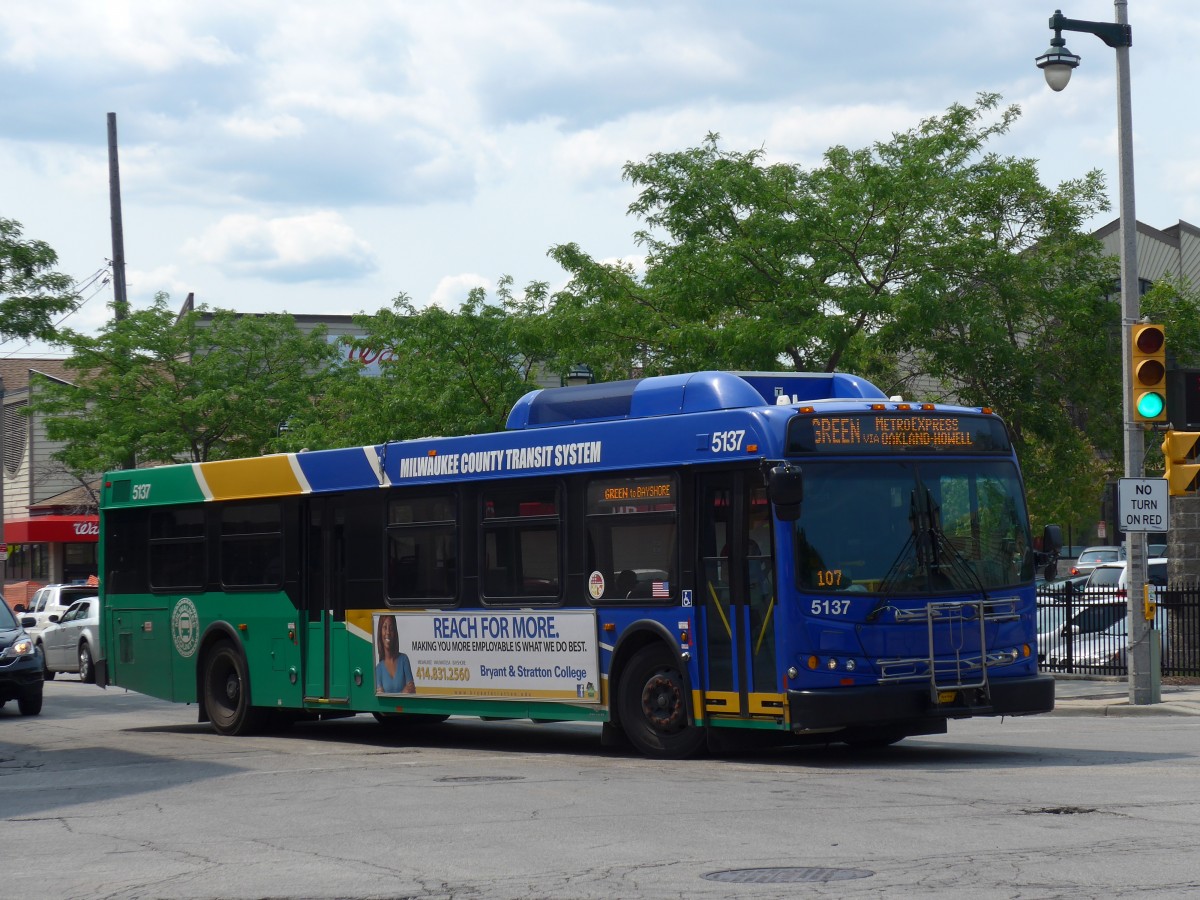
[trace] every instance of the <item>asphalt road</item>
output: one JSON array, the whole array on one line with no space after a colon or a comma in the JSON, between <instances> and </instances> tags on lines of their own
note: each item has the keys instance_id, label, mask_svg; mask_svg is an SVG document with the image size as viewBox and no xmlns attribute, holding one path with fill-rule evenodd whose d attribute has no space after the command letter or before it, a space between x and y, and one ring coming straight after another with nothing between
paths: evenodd
<instances>
[{"instance_id":1,"label":"asphalt road","mask_svg":"<svg viewBox=\"0 0 1200 900\"><path fill-rule=\"evenodd\" d=\"M596 727L455 720L408 737L386 735L369 716L301 726L284 736L224 739L194 721L196 711L117 690L106 691L61 678L47 685L43 715L23 719L9 703L0 712L1 896L48 898L631 898L956 897L989 898L1180 897L1200 894L1200 718L1044 717L952 723L948 735L910 739L888 750L854 753L840 746L752 753L668 764L600 748Z\"/></svg>"}]
</instances>

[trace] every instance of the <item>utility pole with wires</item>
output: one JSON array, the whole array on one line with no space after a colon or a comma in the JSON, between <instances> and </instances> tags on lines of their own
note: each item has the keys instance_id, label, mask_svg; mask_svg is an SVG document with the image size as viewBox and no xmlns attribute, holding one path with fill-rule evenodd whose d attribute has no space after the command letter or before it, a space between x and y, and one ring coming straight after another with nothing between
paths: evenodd
<instances>
[{"instance_id":1,"label":"utility pole with wires","mask_svg":"<svg viewBox=\"0 0 1200 900\"><path fill-rule=\"evenodd\" d=\"M117 138L116 113L109 112L107 118L110 194L110 209L113 253L112 266L113 287L114 291L113 308L114 321L119 323L127 317L128 313L125 273L125 258L124 253ZM132 450L122 462L124 469L136 469L136 459Z\"/></svg>"},{"instance_id":2,"label":"utility pole with wires","mask_svg":"<svg viewBox=\"0 0 1200 900\"><path fill-rule=\"evenodd\" d=\"M128 304L125 277L125 267L118 153L116 114L110 111L107 115L108 148L110 193L110 208L112 243L112 271L114 293L113 306L114 320L121 321L128 315Z\"/></svg>"}]
</instances>

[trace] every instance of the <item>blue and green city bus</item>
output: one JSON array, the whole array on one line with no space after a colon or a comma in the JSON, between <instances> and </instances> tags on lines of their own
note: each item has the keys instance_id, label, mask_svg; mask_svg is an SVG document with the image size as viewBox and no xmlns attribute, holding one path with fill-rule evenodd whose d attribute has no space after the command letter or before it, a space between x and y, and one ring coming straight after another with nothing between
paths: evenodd
<instances>
[{"instance_id":1,"label":"blue and green city bus","mask_svg":"<svg viewBox=\"0 0 1200 900\"><path fill-rule=\"evenodd\" d=\"M450 716L601 723L605 742L627 742L649 756L677 759L754 733L794 742L891 743L907 736L945 732L949 718L1034 714L1053 709L1053 680L1037 671L1033 548L1017 459L1004 422L988 409L900 402L860 378L842 374L704 372L530 392L514 406L504 432L112 472L102 484L100 557L104 645L99 681L197 707L221 734L242 734L309 719L369 713L391 727L439 722Z\"/></svg>"}]
</instances>

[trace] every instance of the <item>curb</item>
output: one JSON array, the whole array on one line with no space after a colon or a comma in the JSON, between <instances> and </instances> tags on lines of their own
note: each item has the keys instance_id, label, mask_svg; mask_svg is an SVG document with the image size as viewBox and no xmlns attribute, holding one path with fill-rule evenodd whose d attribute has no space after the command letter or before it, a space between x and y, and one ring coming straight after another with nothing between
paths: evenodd
<instances>
[{"instance_id":1,"label":"curb","mask_svg":"<svg viewBox=\"0 0 1200 900\"><path fill-rule=\"evenodd\" d=\"M1117 702L1095 701L1068 701L1057 705L1048 715L1055 716L1131 717L1160 716L1200 716L1200 706L1188 704L1166 702L1144 705L1131 705L1127 701Z\"/></svg>"}]
</instances>

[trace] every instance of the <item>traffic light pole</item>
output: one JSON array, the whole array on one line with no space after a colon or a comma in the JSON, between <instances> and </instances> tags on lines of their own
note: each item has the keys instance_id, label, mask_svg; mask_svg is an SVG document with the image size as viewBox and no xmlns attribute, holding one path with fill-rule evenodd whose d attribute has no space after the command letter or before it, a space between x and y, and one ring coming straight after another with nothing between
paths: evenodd
<instances>
[{"instance_id":1,"label":"traffic light pole","mask_svg":"<svg viewBox=\"0 0 1200 900\"><path fill-rule=\"evenodd\" d=\"M1130 52L1132 34L1128 21L1127 0L1114 0L1116 24L1068 19L1057 10L1048 22L1055 35L1050 50L1035 60L1052 90L1059 91L1065 87L1080 58L1067 50L1061 35L1064 31L1094 34L1115 51L1118 104L1117 113L1120 211L1122 332L1122 410L1124 438L1125 478L1142 478L1144 470L1145 436L1141 422L1135 420L1132 363L1132 326L1140 320L1140 308L1134 199L1133 133L1130 76ZM1142 599L1147 572L1145 533L1126 531L1128 579L1128 615L1130 641L1128 664L1131 705L1159 702L1158 672L1152 675L1147 623L1143 614Z\"/></svg>"},{"instance_id":2,"label":"traffic light pole","mask_svg":"<svg viewBox=\"0 0 1200 900\"><path fill-rule=\"evenodd\" d=\"M1129 45L1115 46L1118 102L1119 170L1122 322L1122 373L1125 477L1140 478L1144 476L1145 434L1143 425L1134 418L1134 401L1132 326L1140 320L1140 296L1138 276L1133 154L1133 140ZM1128 659L1129 701L1131 705L1144 705L1161 702L1160 673L1151 671L1150 628L1143 611L1143 594L1147 576L1145 532L1126 532L1126 564L1128 568L1128 602L1129 644ZM1128 26L1127 5L1118 1L1114 3L1118 25Z\"/></svg>"}]
</instances>

